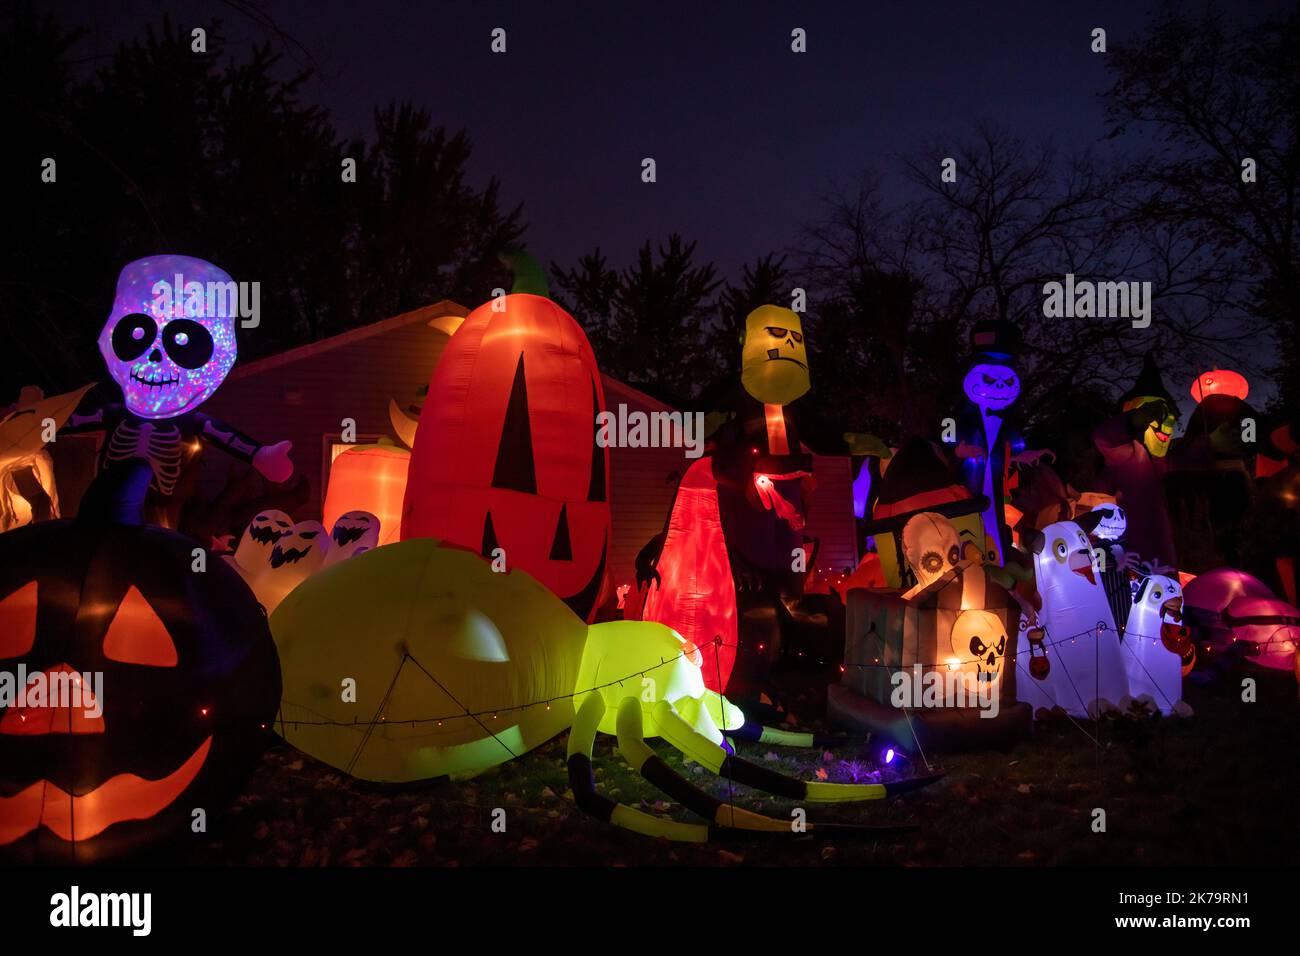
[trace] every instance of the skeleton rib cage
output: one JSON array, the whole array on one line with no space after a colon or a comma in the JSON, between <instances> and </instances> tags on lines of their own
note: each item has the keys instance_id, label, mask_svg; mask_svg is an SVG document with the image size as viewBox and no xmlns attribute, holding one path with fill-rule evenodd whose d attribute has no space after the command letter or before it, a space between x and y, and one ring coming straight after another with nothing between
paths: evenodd
<instances>
[{"instance_id":1,"label":"skeleton rib cage","mask_svg":"<svg viewBox=\"0 0 1300 956\"><path fill-rule=\"evenodd\" d=\"M106 463L118 462L133 458L143 458L150 462L153 473L153 485L160 494L167 496L171 495L180 476L184 448L180 429L173 425L157 425L153 423L146 423L136 426L127 421L122 421L112 433L105 455Z\"/></svg>"}]
</instances>

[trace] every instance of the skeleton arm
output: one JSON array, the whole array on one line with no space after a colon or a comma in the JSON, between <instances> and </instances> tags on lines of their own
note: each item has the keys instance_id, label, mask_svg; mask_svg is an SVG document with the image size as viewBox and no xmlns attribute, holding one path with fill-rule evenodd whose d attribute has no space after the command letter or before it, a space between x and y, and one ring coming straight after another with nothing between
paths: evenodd
<instances>
[{"instance_id":1,"label":"skeleton arm","mask_svg":"<svg viewBox=\"0 0 1300 956\"><path fill-rule=\"evenodd\" d=\"M201 413L196 413L200 425L199 434L206 442L215 444L227 453L243 461L249 462L268 480L276 482L287 480L293 474L293 465L288 455L292 443L285 441L270 445L264 445L221 421Z\"/></svg>"}]
</instances>

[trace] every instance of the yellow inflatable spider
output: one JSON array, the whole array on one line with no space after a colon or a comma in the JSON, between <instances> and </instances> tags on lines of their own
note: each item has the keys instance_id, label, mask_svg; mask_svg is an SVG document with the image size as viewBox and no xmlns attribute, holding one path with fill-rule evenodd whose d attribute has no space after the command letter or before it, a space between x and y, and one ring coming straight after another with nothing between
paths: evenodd
<instances>
[{"instance_id":1,"label":"yellow inflatable spider","mask_svg":"<svg viewBox=\"0 0 1300 956\"><path fill-rule=\"evenodd\" d=\"M651 750L644 740L655 735L717 775L785 797L817 804L877 800L930 783L934 776L883 784L847 784L796 780L735 756L723 737L805 748L824 744L812 735L779 731L749 723L737 707L704 686L699 652L670 628L653 622L619 621L588 626L551 592L520 570L497 574L480 556L426 539L413 539L381 547L319 572L288 594L270 619L283 670L282 735L299 749L362 780L397 782L474 774L517 757L569 728L568 774L577 804L586 812L632 831L701 843L719 828L790 833L792 823L736 808L689 783ZM705 826L664 820L610 800L596 791L590 763L595 733L617 735L620 754L643 778L710 822Z\"/></svg>"}]
</instances>

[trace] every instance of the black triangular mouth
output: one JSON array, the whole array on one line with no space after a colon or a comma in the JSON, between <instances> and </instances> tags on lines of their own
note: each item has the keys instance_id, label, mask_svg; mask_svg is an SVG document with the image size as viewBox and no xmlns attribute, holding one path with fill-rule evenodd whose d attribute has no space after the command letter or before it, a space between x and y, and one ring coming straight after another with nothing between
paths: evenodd
<instances>
[{"instance_id":1,"label":"black triangular mouth","mask_svg":"<svg viewBox=\"0 0 1300 956\"><path fill-rule=\"evenodd\" d=\"M602 547L601 557L591 579L587 583L582 590L562 599L567 606L584 621L588 619L599 595L604 580L607 557L608 541L608 535Z\"/></svg>"},{"instance_id":2,"label":"black triangular mouth","mask_svg":"<svg viewBox=\"0 0 1300 956\"><path fill-rule=\"evenodd\" d=\"M549 556L550 560L572 561L573 557L567 512L567 503L562 504Z\"/></svg>"}]
</instances>

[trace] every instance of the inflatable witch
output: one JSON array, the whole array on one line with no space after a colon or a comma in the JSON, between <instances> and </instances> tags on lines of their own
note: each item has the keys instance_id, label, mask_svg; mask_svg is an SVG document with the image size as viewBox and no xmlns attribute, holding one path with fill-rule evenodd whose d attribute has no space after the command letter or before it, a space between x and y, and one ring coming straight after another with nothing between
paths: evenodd
<instances>
[{"instance_id":1,"label":"inflatable witch","mask_svg":"<svg viewBox=\"0 0 1300 956\"><path fill-rule=\"evenodd\" d=\"M71 416L64 433L105 431L100 466L101 471L141 458L149 463L153 474L145 511L148 523L175 528L182 503L178 493L203 444L214 444L237 459L251 463L268 481L286 481L293 473L289 441L266 446L196 409L216 391L235 362L237 348L232 293L236 286L228 274L205 260L177 255L160 255L128 263L119 276L113 306L98 343L109 372L122 391L123 403L103 406L92 414Z\"/></svg>"},{"instance_id":2,"label":"inflatable witch","mask_svg":"<svg viewBox=\"0 0 1300 956\"><path fill-rule=\"evenodd\" d=\"M1166 509L1163 483L1176 415L1174 400L1165 388L1152 353L1147 353L1137 381L1122 398L1122 412L1095 427L1092 440L1106 463L1101 483L1118 497L1127 517L1127 548L1145 560L1173 566L1176 557L1171 523Z\"/></svg>"}]
</instances>

